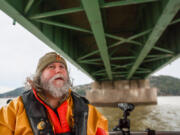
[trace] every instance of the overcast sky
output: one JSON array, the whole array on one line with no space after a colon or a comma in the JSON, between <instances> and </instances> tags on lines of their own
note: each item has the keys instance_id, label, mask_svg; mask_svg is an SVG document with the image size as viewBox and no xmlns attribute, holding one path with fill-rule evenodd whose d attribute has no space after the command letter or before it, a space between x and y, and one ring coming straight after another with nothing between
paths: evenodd
<instances>
[{"instance_id":1,"label":"overcast sky","mask_svg":"<svg viewBox=\"0 0 180 135\"><path fill-rule=\"evenodd\" d=\"M11 90L24 85L25 79L27 76L31 76L35 71L37 63L40 57L46 53L52 51L49 47L42 42L29 32L17 23L13 26L13 19L12 19L3 12L0 9L0 93L4 92L6 89L6 91ZM92 80L79 70L70 64L68 64L69 69L70 71L70 75L73 80L73 84L75 85L86 84L92 82ZM178 59L155 74L156 75L168 75L180 78L180 71L177 69L180 69L180 59Z\"/></svg>"}]
</instances>

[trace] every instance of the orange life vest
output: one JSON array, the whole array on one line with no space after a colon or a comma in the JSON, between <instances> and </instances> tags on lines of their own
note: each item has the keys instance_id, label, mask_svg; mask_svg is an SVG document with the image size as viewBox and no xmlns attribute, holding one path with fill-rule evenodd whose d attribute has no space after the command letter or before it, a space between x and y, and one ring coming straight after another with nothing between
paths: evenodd
<instances>
[{"instance_id":1,"label":"orange life vest","mask_svg":"<svg viewBox=\"0 0 180 135\"><path fill-rule=\"evenodd\" d=\"M67 101L64 101L55 111L51 108L44 102L39 98L35 90L31 90L26 92L22 95L22 97L25 109L33 131L35 135L44 134L48 132L54 135L68 135L72 134L79 135L86 135L87 133L87 124L88 112L88 108L87 101L86 101L80 97L76 96L75 93L71 92L74 104L74 114L75 124L74 131L70 128L68 122L66 118L68 103L67 105ZM38 127L41 123L43 127ZM48 118L48 117L50 117L51 123ZM46 113L46 109L47 111L49 113Z\"/></svg>"}]
</instances>

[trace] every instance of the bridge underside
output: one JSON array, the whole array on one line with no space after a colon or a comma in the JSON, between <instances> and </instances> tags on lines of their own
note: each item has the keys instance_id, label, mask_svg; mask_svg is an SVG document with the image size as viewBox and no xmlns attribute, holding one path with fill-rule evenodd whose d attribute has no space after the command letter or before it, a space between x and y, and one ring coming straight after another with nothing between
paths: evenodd
<instances>
[{"instance_id":1,"label":"bridge underside","mask_svg":"<svg viewBox=\"0 0 180 135\"><path fill-rule=\"evenodd\" d=\"M151 74L179 57L180 51L180 0L52 0L0 0L0 9L13 18L14 20L13 24L17 22L19 23L54 50L62 55L74 65L93 79L100 82L105 81L130 80L138 80L147 78Z\"/></svg>"},{"instance_id":2,"label":"bridge underside","mask_svg":"<svg viewBox=\"0 0 180 135\"><path fill-rule=\"evenodd\" d=\"M0 9L2 10L44 42L50 47L64 56L77 67L88 75L93 79L98 81L113 80L124 80L141 79L145 78L150 74L166 65L178 57L180 52L180 1L178 0L99 0L35 0L0 0Z\"/></svg>"}]
</instances>

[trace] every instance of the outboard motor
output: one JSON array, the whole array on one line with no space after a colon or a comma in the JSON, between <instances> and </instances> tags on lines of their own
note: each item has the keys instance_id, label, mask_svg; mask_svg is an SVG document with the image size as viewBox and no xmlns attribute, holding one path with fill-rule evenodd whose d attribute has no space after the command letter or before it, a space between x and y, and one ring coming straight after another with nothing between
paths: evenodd
<instances>
[{"instance_id":1,"label":"outboard motor","mask_svg":"<svg viewBox=\"0 0 180 135\"><path fill-rule=\"evenodd\" d=\"M129 103L119 103L118 106L123 112L123 118L119 120L119 124L112 130L115 131L121 131L123 135L130 135L130 120L128 119L128 115L129 116L131 111L134 109L134 105Z\"/></svg>"}]
</instances>

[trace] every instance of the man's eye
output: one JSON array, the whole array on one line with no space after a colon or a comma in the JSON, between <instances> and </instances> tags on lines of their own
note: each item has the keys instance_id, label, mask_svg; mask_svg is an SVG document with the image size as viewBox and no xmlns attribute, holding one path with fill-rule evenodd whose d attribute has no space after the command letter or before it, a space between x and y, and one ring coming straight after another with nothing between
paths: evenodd
<instances>
[{"instance_id":1,"label":"man's eye","mask_svg":"<svg viewBox=\"0 0 180 135\"><path fill-rule=\"evenodd\" d=\"M60 68L65 68L65 66L61 65Z\"/></svg>"},{"instance_id":2,"label":"man's eye","mask_svg":"<svg viewBox=\"0 0 180 135\"><path fill-rule=\"evenodd\" d=\"M53 69L55 67L53 66L49 66L50 69Z\"/></svg>"}]
</instances>

